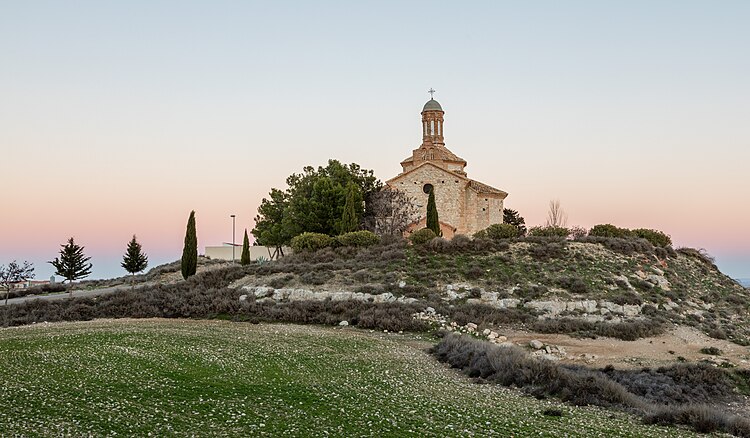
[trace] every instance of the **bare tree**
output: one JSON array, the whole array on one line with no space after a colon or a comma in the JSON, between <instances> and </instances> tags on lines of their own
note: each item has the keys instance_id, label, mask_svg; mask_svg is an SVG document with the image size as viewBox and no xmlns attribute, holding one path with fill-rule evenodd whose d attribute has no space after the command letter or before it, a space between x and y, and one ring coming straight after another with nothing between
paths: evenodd
<instances>
[{"instance_id":1,"label":"bare tree","mask_svg":"<svg viewBox=\"0 0 750 438\"><path fill-rule=\"evenodd\" d=\"M567 221L568 217L566 212L562 208L559 200L555 199L550 201L548 214L545 226L550 227L564 227L567 225Z\"/></svg>"},{"instance_id":2,"label":"bare tree","mask_svg":"<svg viewBox=\"0 0 750 438\"><path fill-rule=\"evenodd\" d=\"M387 186L381 190L370 194L366 204L366 210L364 218L364 228L373 232L379 235L402 235L412 223L418 219L419 209L414 202L407 194L391 187Z\"/></svg>"},{"instance_id":3,"label":"bare tree","mask_svg":"<svg viewBox=\"0 0 750 438\"><path fill-rule=\"evenodd\" d=\"M7 265L9 266L0 265L0 285L5 291L5 305L7 306L10 290L14 285L16 283L24 281L34 277L34 269L33 265L26 261L20 266L15 260Z\"/></svg>"}]
</instances>

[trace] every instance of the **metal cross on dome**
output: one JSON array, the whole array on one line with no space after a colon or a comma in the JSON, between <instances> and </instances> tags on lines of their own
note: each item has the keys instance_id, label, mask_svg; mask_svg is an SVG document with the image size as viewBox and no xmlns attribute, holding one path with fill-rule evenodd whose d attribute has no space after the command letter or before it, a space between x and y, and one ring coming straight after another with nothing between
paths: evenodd
<instances>
[{"instance_id":1,"label":"metal cross on dome","mask_svg":"<svg viewBox=\"0 0 750 438\"><path fill-rule=\"evenodd\" d=\"M437 91L432 88L431 87L428 91L428 92L431 96L431 99L434 99L433 94Z\"/></svg>"}]
</instances>

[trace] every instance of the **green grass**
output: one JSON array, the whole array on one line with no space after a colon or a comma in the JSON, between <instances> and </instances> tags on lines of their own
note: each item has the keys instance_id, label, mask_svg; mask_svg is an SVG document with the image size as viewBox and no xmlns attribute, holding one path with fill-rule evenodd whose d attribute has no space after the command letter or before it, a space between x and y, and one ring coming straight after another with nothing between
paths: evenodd
<instances>
[{"instance_id":1,"label":"green grass","mask_svg":"<svg viewBox=\"0 0 750 438\"><path fill-rule=\"evenodd\" d=\"M493 385L478 385L433 360L424 350L431 342L412 336L307 326L257 325L217 321L157 320L119 320L41 325L0 330L0 367L4 376L0 391L0 436L120 435L283 436L672 436L690 434L683 429L642 426L633 416L589 407L574 407L530 398L512 390ZM548 409L562 409L563 417L547 417L541 413Z\"/></svg>"}]
</instances>

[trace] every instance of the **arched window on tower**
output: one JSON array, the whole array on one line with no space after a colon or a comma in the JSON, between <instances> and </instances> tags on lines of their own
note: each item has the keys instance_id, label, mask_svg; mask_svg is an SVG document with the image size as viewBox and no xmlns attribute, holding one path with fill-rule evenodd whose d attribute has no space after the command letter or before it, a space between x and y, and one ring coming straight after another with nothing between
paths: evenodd
<instances>
[{"instance_id":1,"label":"arched window on tower","mask_svg":"<svg viewBox=\"0 0 750 438\"><path fill-rule=\"evenodd\" d=\"M435 134L435 121L433 120L429 122L431 126L430 134L433 135Z\"/></svg>"}]
</instances>

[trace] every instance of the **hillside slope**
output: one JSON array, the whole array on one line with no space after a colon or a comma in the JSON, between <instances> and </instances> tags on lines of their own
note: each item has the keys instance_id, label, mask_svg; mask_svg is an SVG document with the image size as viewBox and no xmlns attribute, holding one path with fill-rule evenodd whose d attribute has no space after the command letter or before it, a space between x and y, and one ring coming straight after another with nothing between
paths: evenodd
<instances>
[{"instance_id":1,"label":"hillside slope","mask_svg":"<svg viewBox=\"0 0 750 438\"><path fill-rule=\"evenodd\" d=\"M716 339L727 339L742 345L750 345L750 327L746 321L750 310L750 292L719 271L709 258L692 249L673 250L653 247L643 240L597 239L578 241L528 238L516 241L446 241L438 239L425 246L415 247L399 242L364 249L338 248L294 255L256 268L253 273L234 283L251 299L260 301L341 300L351 299L375 302L424 302L435 306L482 305L533 315L534 319L553 319L580 323L583 328L628 322L667 322L695 327Z\"/></svg>"}]
</instances>

